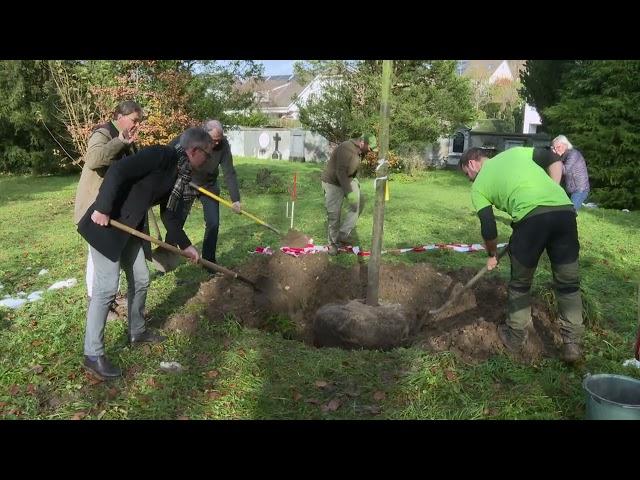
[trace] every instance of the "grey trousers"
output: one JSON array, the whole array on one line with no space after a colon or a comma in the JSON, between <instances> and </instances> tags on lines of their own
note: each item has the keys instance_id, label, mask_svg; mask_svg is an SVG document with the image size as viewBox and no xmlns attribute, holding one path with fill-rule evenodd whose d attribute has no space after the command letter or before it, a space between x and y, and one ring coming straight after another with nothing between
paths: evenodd
<instances>
[{"instance_id":1,"label":"grey trousers","mask_svg":"<svg viewBox=\"0 0 640 480\"><path fill-rule=\"evenodd\" d=\"M357 208L354 212L349 208L341 224L341 208L345 197L342 188L322 181L322 187L325 194L325 206L327 211L328 229L328 239L330 244L337 245L339 241L346 240L355 226L360 215L362 207L361 196L359 182L355 177L351 182L352 193L357 204Z\"/></svg>"},{"instance_id":2,"label":"grey trousers","mask_svg":"<svg viewBox=\"0 0 640 480\"><path fill-rule=\"evenodd\" d=\"M128 329L129 335L137 335L146 331L143 313L150 280L141 241L135 237L131 237L123 250L119 261L113 262L92 247L90 247L91 255L94 265L94 273L91 299L87 314L86 328L84 344L84 354L95 356L104 355L104 332L109 306L115 298L118 288L119 274L121 266L126 275L128 286Z\"/></svg>"}]
</instances>

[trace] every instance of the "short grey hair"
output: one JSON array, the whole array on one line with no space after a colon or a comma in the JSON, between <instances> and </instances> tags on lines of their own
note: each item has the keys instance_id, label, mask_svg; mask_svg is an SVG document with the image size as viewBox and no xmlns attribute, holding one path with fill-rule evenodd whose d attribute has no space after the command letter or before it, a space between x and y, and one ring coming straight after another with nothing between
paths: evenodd
<instances>
[{"instance_id":1,"label":"short grey hair","mask_svg":"<svg viewBox=\"0 0 640 480\"><path fill-rule=\"evenodd\" d=\"M553 139L552 144L553 145L557 143L559 143L565 145L569 151L570 150L574 148L565 135L559 135Z\"/></svg>"},{"instance_id":2,"label":"short grey hair","mask_svg":"<svg viewBox=\"0 0 640 480\"><path fill-rule=\"evenodd\" d=\"M218 130L222 133L224 133L223 127L220 121L215 119L208 119L203 122L202 127L206 132L209 132L213 130Z\"/></svg>"},{"instance_id":3,"label":"short grey hair","mask_svg":"<svg viewBox=\"0 0 640 480\"><path fill-rule=\"evenodd\" d=\"M192 127L183 132L180 138L179 143L185 150L191 148L200 148L204 149L208 146L210 146L213 144L210 136L203 128L199 127Z\"/></svg>"}]
</instances>

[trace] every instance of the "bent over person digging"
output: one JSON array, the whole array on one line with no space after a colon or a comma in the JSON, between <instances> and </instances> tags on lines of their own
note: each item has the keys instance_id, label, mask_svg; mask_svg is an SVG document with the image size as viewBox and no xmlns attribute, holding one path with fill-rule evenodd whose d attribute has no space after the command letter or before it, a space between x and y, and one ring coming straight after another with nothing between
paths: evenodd
<instances>
[{"instance_id":1,"label":"bent over person digging","mask_svg":"<svg viewBox=\"0 0 640 480\"><path fill-rule=\"evenodd\" d=\"M121 370L110 362L105 355L104 332L108 309L116 294L120 267L125 271L128 284L128 340L132 344L161 342L166 338L146 329L143 314L149 282L149 272L144 258L151 259L150 244L121 230L109 227L110 220L114 219L131 228L148 231L147 212L153 205L160 204L168 234L195 263L201 257L182 228L180 219L175 210L191 178L191 169L203 164L211 153L213 145L210 136L202 128L194 127L183 132L178 147L160 146L151 146L110 166L95 202L89 208L78 224L78 231L89 243L95 266L94 290L88 310L84 346L84 367L102 379L107 379L121 376Z\"/></svg>"},{"instance_id":2,"label":"bent over person digging","mask_svg":"<svg viewBox=\"0 0 640 480\"><path fill-rule=\"evenodd\" d=\"M565 192L542 168L551 172L559 157L550 151L539 148L515 147L489 158L485 149L475 147L466 151L461 158L459 166L472 182L472 201L481 223L481 232L488 253L487 270L492 270L498 265L497 250L497 228L492 206L509 214L512 218L513 233L509 243L509 251L511 263L511 277L508 290L508 311L506 324L499 326L498 333L505 347L512 352L520 352L527 337L527 331L532 321L530 289L540 257L545 249L550 260L559 312L559 320L563 344L563 359L570 364L582 358L581 345L584 330L578 266L579 248L575 208Z\"/></svg>"}]
</instances>

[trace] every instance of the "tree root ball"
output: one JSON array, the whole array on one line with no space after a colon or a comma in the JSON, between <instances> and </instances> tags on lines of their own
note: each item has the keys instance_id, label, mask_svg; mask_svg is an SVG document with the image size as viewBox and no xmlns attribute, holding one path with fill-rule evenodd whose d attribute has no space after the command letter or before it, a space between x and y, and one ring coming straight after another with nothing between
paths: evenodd
<instances>
[{"instance_id":1,"label":"tree root ball","mask_svg":"<svg viewBox=\"0 0 640 480\"><path fill-rule=\"evenodd\" d=\"M350 349L356 349L360 348L386 350L410 344L411 338L419 329L418 320L415 315L409 315L401 304L392 304L376 306L369 306L358 300L353 300L345 304L327 304L317 310L313 322L313 332L314 344L319 347L336 347Z\"/></svg>"}]
</instances>

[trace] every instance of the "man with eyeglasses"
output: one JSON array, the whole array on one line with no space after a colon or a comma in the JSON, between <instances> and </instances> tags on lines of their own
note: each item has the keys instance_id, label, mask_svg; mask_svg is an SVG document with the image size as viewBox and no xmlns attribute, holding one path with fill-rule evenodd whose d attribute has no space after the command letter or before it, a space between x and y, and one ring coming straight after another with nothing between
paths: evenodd
<instances>
[{"instance_id":1,"label":"man with eyeglasses","mask_svg":"<svg viewBox=\"0 0 640 480\"><path fill-rule=\"evenodd\" d=\"M191 178L192 169L200 167L209 159L213 148L211 137L201 127L193 127L183 132L177 147L155 145L148 147L113 164L107 172L96 199L78 223L78 231L90 245L95 271L92 298L88 308L84 346L84 367L99 377L105 379L122 376L121 370L110 363L105 355L104 332L108 309L116 294L120 268L126 272L128 287L128 336L130 344L160 343L166 338L146 328L143 313L150 279L145 257L151 261L151 249L149 243L109 225L110 219L116 220L132 228L148 233L147 211L154 205L159 204L163 221L167 229L167 242L176 244L196 263L201 256L182 228L183 222L177 211L177 207L182 201Z\"/></svg>"},{"instance_id":2,"label":"man with eyeglasses","mask_svg":"<svg viewBox=\"0 0 640 480\"><path fill-rule=\"evenodd\" d=\"M218 181L219 167L222 167L225 181L231 198L233 211L239 214L241 210L240 195L236 172L234 167L230 144L224 135L222 123L214 119L209 119L203 122L202 127L211 137L214 147L211 156L204 164L193 171L193 183L219 196L220 190ZM189 214L194 200L198 196L202 205L205 222L205 232L203 241L202 254L203 258L217 264L216 254L220 215L219 210L219 203L215 200L192 189L191 190L192 196L188 198L178 207L183 219L183 226ZM174 145L177 139L169 143Z\"/></svg>"}]
</instances>

